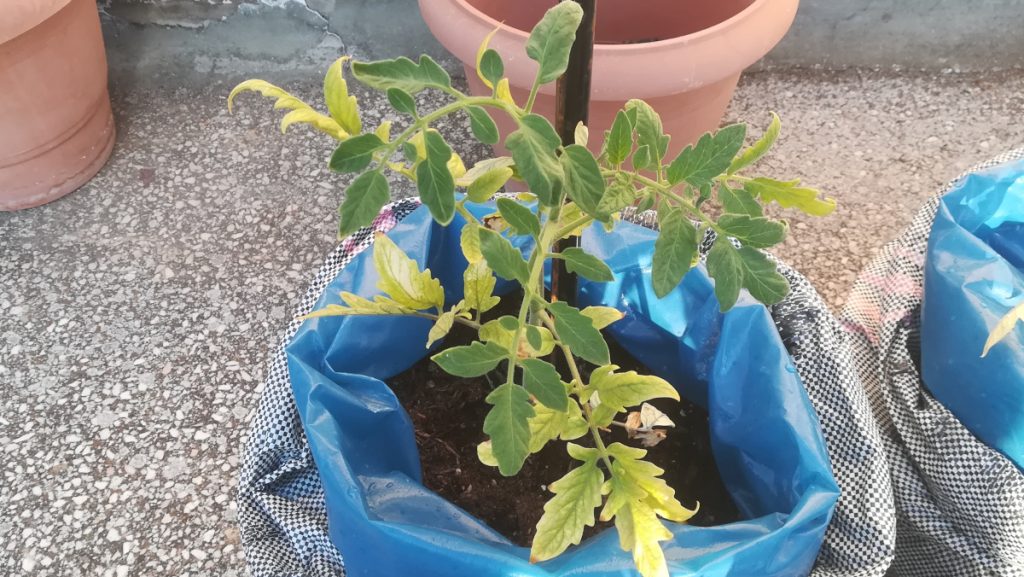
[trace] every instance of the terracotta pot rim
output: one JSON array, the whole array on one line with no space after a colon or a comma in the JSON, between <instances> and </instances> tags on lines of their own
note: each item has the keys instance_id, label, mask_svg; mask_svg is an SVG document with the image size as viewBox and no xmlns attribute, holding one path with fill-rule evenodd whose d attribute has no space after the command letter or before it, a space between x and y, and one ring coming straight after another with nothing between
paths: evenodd
<instances>
[{"instance_id":1,"label":"terracotta pot rim","mask_svg":"<svg viewBox=\"0 0 1024 577\"><path fill-rule=\"evenodd\" d=\"M15 0L12 5L3 7L5 14L0 20L0 45L30 30L55 14L69 4L71 0Z\"/></svg>"},{"instance_id":2,"label":"terracotta pot rim","mask_svg":"<svg viewBox=\"0 0 1024 577\"><path fill-rule=\"evenodd\" d=\"M750 5L734 15L718 23L691 33L661 40L640 42L625 44L595 44L594 49L595 53L599 52L612 54L617 53L643 52L651 49L670 48L677 44L688 44L718 34L726 29L740 25L764 4L770 3L777 0L753 0ZM465 0L449 0L454 2L457 6L474 16L489 23L492 29L497 28L521 39L525 42L529 36L529 32L504 24L474 7Z\"/></svg>"},{"instance_id":3,"label":"terracotta pot rim","mask_svg":"<svg viewBox=\"0 0 1024 577\"><path fill-rule=\"evenodd\" d=\"M716 24L688 34L662 40L632 44L599 44L594 47L592 100L626 100L630 98L648 99L695 90L736 76L771 50L787 32L795 16L799 0L754 0L751 4L732 16ZM418 0L422 15L437 39L465 65L470 75L479 42L496 27L498 31L490 45L500 53L514 55L506 61L506 74L513 86L531 86L537 64L519 55L528 37L527 32L501 23L463 0ZM554 94L553 85L545 85L539 90L545 94Z\"/></svg>"}]
</instances>

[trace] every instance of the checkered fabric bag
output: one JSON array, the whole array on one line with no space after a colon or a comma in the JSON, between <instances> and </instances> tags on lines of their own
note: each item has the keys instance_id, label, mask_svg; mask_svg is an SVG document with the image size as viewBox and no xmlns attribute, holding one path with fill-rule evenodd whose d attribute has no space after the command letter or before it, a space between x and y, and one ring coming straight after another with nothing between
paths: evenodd
<instances>
[{"instance_id":1,"label":"checkered fabric bag","mask_svg":"<svg viewBox=\"0 0 1024 577\"><path fill-rule=\"evenodd\" d=\"M878 424L891 478L891 496L896 516L895 556L892 567L894 575L916 577L1024 576L1024 476L1009 459L979 441L949 411L929 394L920 377L920 311L928 238L941 196L964 176L959 177L925 204L904 234L884 248L858 278L841 316L859 375L866 389L871 411ZM1024 147L971 168L971 172L1024 158ZM834 460L838 449L830 444L830 452ZM819 408L819 415L826 421L826 414Z\"/></svg>"},{"instance_id":2,"label":"checkered fabric bag","mask_svg":"<svg viewBox=\"0 0 1024 577\"><path fill-rule=\"evenodd\" d=\"M897 520L892 478L889 471L886 439L875 419L873 405L858 371L860 356L852 355L849 335L805 278L781 262L778 267L793 287L788 297L770 310L820 419L835 475L842 492L812 575L819 577L884 576L896 553ZM282 344L275 355L243 459L238 498L240 525L250 571L254 577L305 576L312 577L343 575L343 562L328 536L323 493L314 463L306 443L293 398ZM357 254L371 245L374 231L386 232L420 204L413 198L389 205L372 225L345 240L326 260L299 307L297 315L308 313L332 278ZM628 220L650 227L655 223L650 214L624 215ZM301 323L293 320L284 343L289 341ZM705 254L713 239L708 236L701 248Z\"/></svg>"}]
</instances>

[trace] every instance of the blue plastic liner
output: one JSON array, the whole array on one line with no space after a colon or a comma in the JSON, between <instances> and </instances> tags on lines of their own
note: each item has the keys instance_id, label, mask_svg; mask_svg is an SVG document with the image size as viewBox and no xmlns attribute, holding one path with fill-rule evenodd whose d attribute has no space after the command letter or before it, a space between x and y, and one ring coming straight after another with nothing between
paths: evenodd
<instances>
[{"instance_id":1,"label":"blue plastic liner","mask_svg":"<svg viewBox=\"0 0 1024 577\"><path fill-rule=\"evenodd\" d=\"M967 429L988 445L1004 454L1024 470L1024 332L1019 322L1013 333L993 348L985 358L980 357L983 346L996 323L1024 299L1024 161L1017 161L968 175L942 198L930 234L926 259L921 332L923 380L933 395L955 415Z\"/></svg>"},{"instance_id":2,"label":"blue plastic liner","mask_svg":"<svg viewBox=\"0 0 1024 577\"><path fill-rule=\"evenodd\" d=\"M621 222L614 233L588 232L583 247L607 261L617 275L611 284L580 282L580 304L608 304L626 312L626 317L612 326L611 336L656 373L676 384L684 395L709 408L713 448L721 475L746 520L710 529L670 524L675 540L663 543L673 575L790 577L809 573L839 495L815 415L766 308L748 299L722 316L703 268L690 273L682 285L664 299L656 299L649 285L650 258L656 233L638 226ZM290 377L301 419L324 486L330 536L342 553L349 576L485 577L602 576L636 574L630 554L620 550L615 529L606 530L553 560L534 565L528 563L528 549L513 544L480 521L424 487L411 420L383 381L409 368L428 353L423 347L431 322L413 318L328 317L306 321L287 348ZM439 228L422 206L397 225L388 236L452 290L446 296L451 303L461 298L461 276L466 264L459 249L460 220ZM370 249L356 257L331 283L317 307L339 302L342 289L368 297L379 293ZM493 212L493 208L473 206L477 216ZM509 291L511 284L499 281L498 291ZM701 496L682 495L685 504Z\"/></svg>"}]
</instances>

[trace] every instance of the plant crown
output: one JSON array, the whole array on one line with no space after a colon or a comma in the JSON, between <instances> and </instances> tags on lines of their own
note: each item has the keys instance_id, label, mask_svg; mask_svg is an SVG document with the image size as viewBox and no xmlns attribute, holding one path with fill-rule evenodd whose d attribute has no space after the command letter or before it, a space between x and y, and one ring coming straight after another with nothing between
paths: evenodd
<instances>
[{"instance_id":1,"label":"plant crown","mask_svg":"<svg viewBox=\"0 0 1024 577\"><path fill-rule=\"evenodd\" d=\"M762 205L773 202L814 215L830 214L836 204L798 181L746 176L740 173L770 150L781 129L777 115L760 138L745 149L746 125L734 124L703 136L672 159L665 157L669 139L655 110L641 100L631 100L617 114L598 156L587 149L587 126L577 126L574 143L564 147L549 120L531 111L540 85L554 81L564 72L583 10L574 2L561 2L547 12L531 33L525 51L538 64L536 77L526 103L513 100L501 57L484 39L476 58L477 75L493 94L470 97L454 87L447 72L429 57L350 63L351 75L367 86L385 92L390 105L409 120L405 129L393 137L389 120L368 132L362 127L357 99L349 93L342 72L348 57L339 58L329 69L323 85L328 114L322 114L289 93L262 80L246 80L230 92L228 106L241 91L254 90L276 99L275 108L287 108L280 130L302 122L340 141L328 164L334 171L354 174L340 208L339 238L370 224L391 196L386 170L414 181L421 199L437 222L448 226L458 213L465 221L460 246L467 262L462 301L446 304L442 285L386 236L378 235L372 252L382 294L370 299L342 292L343 305L332 305L308 315L410 315L433 320L426 346L431 347L457 323L476 329L479 340L468 345L448 348L431 357L446 372L465 378L502 370L504 382L485 398L492 407L482 425L488 439L478 446L479 459L507 476L515 475L529 456L557 438L578 466L548 486L551 493L531 547L531 562L549 560L581 541L584 530L598 519L615 522L623 549L631 552L642 577L669 575L660 543L674 536L662 521L684 522L697 512L682 505L643 449L605 441L602 435L611 425L626 426L646 445L657 441L646 415L654 398L679 399L677 389L659 377L621 370L610 362L609 348L600 330L624 317L611 307L577 307L545 297L544 262L561 258L570 272L599 283L614 280L608 264L578 247L556 252L555 244L596 224L613 230L623 208L655 209L660 230L651 262L653 290L660 299L674 289L699 259L698 245L708 230L718 234L705 260L722 312L734 306L742 287L763 304L777 303L788 293L788 283L761 250L783 241L788 225L765 214ZM456 112L467 115L474 138L492 146L501 140L492 112L507 114L517 126L503 141L511 155L480 161L469 169L432 124ZM524 294L517 314L484 321L482 315L498 304L495 275L519 284ZM496 212L483 220L474 217L465 204L489 201L511 179L524 180L530 192L496 198ZM452 102L431 111L418 110L414 95L428 89L448 94ZM549 357L560 354L569 374L561 375ZM640 405L645 416L630 412L625 425L615 418ZM509 241L527 236L524 251ZM590 446L569 442L590 436Z\"/></svg>"}]
</instances>

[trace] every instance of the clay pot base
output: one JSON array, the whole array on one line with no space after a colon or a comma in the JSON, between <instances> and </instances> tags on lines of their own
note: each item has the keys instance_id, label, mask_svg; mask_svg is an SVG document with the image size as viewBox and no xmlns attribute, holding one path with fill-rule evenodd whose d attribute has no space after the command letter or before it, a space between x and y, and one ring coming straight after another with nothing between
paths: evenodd
<instances>
[{"instance_id":1,"label":"clay pot base","mask_svg":"<svg viewBox=\"0 0 1024 577\"><path fill-rule=\"evenodd\" d=\"M81 125L71 130L63 140L56 142L40 154L7 166L0 167L0 182L7 183L4 195L0 197L0 211L11 211L34 207L53 201L76 190L99 172L111 155L115 141L116 131L108 94L106 90L92 113Z\"/></svg>"}]
</instances>

